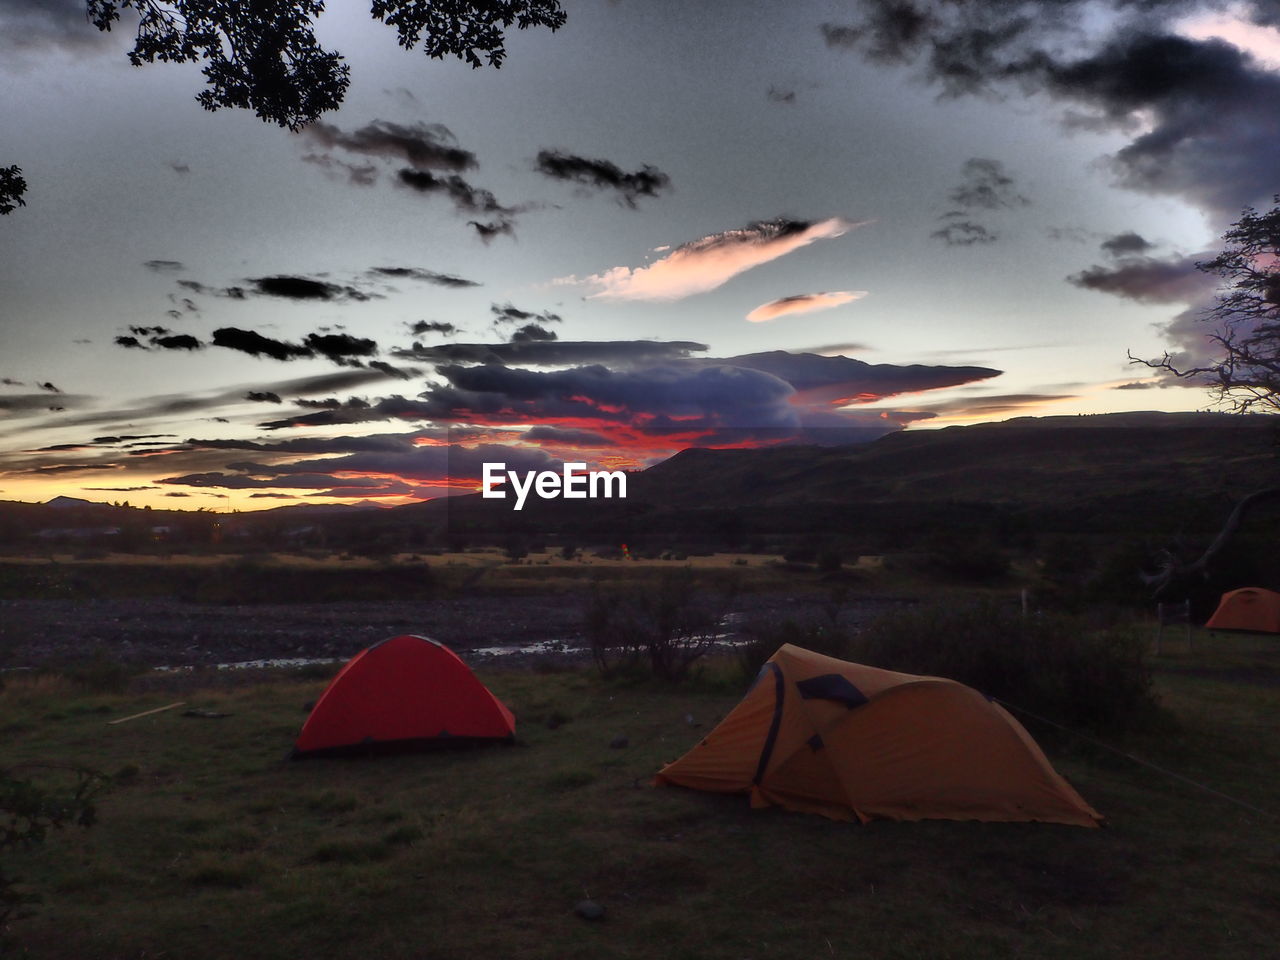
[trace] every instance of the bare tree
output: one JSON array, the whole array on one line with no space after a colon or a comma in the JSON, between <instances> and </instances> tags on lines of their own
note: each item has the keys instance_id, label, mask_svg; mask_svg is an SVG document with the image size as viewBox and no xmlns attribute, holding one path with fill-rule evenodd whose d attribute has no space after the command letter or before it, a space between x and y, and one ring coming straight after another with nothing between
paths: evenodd
<instances>
[{"instance_id":1,"label":"bare tree","mask_svg":"<svg viewBox=\"0 0 1280 960\"><path fill-rule=\"evenodd\" d=\"M1198 268L1223 279L1223 288L1214 306L1201 319L1214 328L1207 338L1220 349L1220 355L1203 366L1178 368L1168 353L1158 361L1136 361L1185 379L1205 379L1216 400L1235 412L1280 412L1280 194L1273 199L1277 206L1263 215L1249 207L1224 235L1225 249L1214 259L1198 263Z\"/></svg>"},{"instance_id":2,"label":"bare tree","mask_svg":"<svg viewBox=\"0 0 1280 960\"><path fill-rule=\"evenodd\" d=\"M1220 276L1224 284L1216 302L1201 319L1214 328L1207 338L1219 348L1220 355L1203 366L1179 368L1167 353L1159 361L1136 361L1185 379L1205 380L1216 402L1238 413L1280 413L1280 195L1274 197L1275 208L1262 214L1249 207L1224 235L1224 249L1216 258L1196 264L1200 270ZM1246 513L1257 504L1280 496L1280 485L1252 492L1239 501L1211 545L1195 560L1187 563L1171 550L1164 553L1158 573L1142 575L1158 600L1184 597L1194 583L1209 576L1210 566L1236 533Z\"/></svg>"}]
</instances>

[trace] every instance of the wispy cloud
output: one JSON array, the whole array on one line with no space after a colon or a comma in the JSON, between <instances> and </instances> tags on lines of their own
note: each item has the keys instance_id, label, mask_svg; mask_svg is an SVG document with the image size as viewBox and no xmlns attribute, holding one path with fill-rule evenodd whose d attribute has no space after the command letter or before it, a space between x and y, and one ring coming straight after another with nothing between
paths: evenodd
<instances>
[{"instance_id":1,"label":"wispy cloud","mask_svg":"<svg viewBox=\"0 0 1280 960\"><path fill-rule=\"evenodd\" d=\"M556 283L582 285L592 289L589 298L608 300L673 300L716 289L741 273L779 258L821 239L836 238L867 221L855 222L835 217L816 222L781 219L754 222L743 228L710 235L683 245L648 266L634 267L619 266L587 278L567 277L558 279Z\"/></svg>"},{"instance_id":2,"label":"wispy cloud","mask_svg":"<svg viewBox=\"0 0 1280 960\"><path fill-rule=\"evenodd\" d=\"M1200 270L1196 266L1197 260L1209 258L1207 254L1159 259L1143 256L1132 256L1121 259L1115 266L1092 266L1068 278L1069 282L1081 288L1105 292L1144 303L1186 303L1201 300L1218 288L1219 279Z\"/></svg>"},{"instance_id":3,"label":"wispy cloud","mask_svg":"<svg viewBox=\"0 0 1280 960\"><path fill-rule=\"evenodd\" d=\"M612 190L618 194L619 201L634 210L640 197L653 197L670 185L670 176L648 163L635 172L625 172L611 161L595 158L589 158L561 151L544 149L536 156L535 169L553 179L574 182L584 186Z\"/></svg>"},{"instance_id":4,"label":"wispy cloud","mask_svg":"<svg viewBox=\"0 0 1280 960\"><path fill-rule=\"evenodd\" d=\"M451 288L463 288L481 286L479 282L454 275L441 273L423 268L411 267L383 267L372 267L368 272L373 276L397 279L409 279Z\"/></svg>"},{"instance_id":5,"label":"wispy cloud","mask_svg":"<svg viewBox=\"0 0 1280 960\"><path fill-rule=\"evenodd\" d=\"M328 149L336 148L359 154L402 160L417 170L437 169L459 171L475 167L477 163L474 153L459 147L451 131L442 124L413 124L405 125L383 120L377 120L346 133L335 125L322 122L312 123L303 129L302 135L320 147Z\"/></svg>"}]
</instances>

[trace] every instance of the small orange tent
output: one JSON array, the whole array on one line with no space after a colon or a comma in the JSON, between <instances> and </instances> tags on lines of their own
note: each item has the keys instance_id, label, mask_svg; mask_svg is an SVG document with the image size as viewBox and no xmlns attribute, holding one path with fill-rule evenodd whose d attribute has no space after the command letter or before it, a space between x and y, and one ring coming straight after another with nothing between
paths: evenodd
<instances>
[{"instance_id":1,"label":"small orange tent","mask_svg":"<svg viewBox=\"0 0 1280 960\"><path fill-rule=\"evenodd\" d=\"M1206 624L1207 628L1213 629L1276 633L1280 633L1280 594L1263 588L1241 588L1224 594L1215 612Z\"/></svg>"},{"instance_id":2,"label":"small orange tent","mask_svg":"<svg viewBox=\"0 0 1280 960\"><path fill-rule=\"evenodd\" d=\"M1096 827L1102 819L1053 768L1026 730L1006 711L971 688L950 680L891 672L831 658L787 644L766 663L743 701L692 750L660 771L655 782L725 793L747 793L754 807L774 805L843 820L917 820L930 818L994 821L1040 821Z\"/></svg>"},{"instance_id":3,"label":"small orange tent","mask_svg":"<svg viewBox=\"0 0 1280 960\"><path fill-rule=\"evenodd\" d=\"M299 757L338 753L389 746L411 746L513 738L514 716L448 647L424 637L402 635L381 642L355 655L332 680L312 710L295 745L293 755Z\"/></svg>"}]
</instances>

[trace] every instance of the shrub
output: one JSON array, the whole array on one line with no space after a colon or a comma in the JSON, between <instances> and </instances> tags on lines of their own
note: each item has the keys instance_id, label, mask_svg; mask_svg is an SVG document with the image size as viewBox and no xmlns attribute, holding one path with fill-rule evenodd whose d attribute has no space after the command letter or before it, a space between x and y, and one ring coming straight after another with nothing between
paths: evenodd
<instances>
[{"instance_id":1,"label":"shrub","mask_svg":"<svg viewBox=\"0 0 1280 960\"><path fill-rule=\"evenodd\" d=\"M96 651L90 658L62 664L58 671L78 685L92 692L99 693L120 693L126 689L132 677L141 672L143 668L135 664L113 659L101 651Z\"/></svg>"},{"instance_id":2,"label":"shrub","mask_svg":"<svg viewBox=\"0 0 1280 960\"><path fill-rule=\"evenodd\" d=\"M950 678L966 684L991 697L1066 725L1113 731L1122 730L1150 715L1155 706L1149 668L1145 662L1146 640L1134 629L1092 627L1080 618L1063 615L1024 616L1011 607L988 601L969 604L932 605L895 612L875 620L849 644L851 660L891 670Z\"/></svg>"},{"instance_id":3,"label":"shrub","mask_svg":"<svg viewBox=\"0 0 1280 960\"><path fill-rule=\"evenodd\" d=\"M738 664L744 677L749 680L755 677L768 659L783 645L789 643L819 653L843 659L847 659L851 635L831 617L802 620L790 618L751 621L742 628L747 640L736 649Z\"/></svg>"},{"instance_id":4,"label":"shrub","mask_svg":"<svg viewBox=\"0 0 1280 960\"><path fill-rule=\"evenodd\" d=\"M644 671L661 680L678 680L685 676L692 664L709 651L719 635L722 620L735 592L733 582L721 581L718 590L703 589L690 568L664 572L650 584L606 587L600 580L593 584L587 603L585 631L596 665L604 675Z\"/></svg>"},{"instance_id":5,"label":"shrub","mask_svg":"<svg viewBox=\"0 0 1280 960\"><path fill-rule=\"evenodd\" d=\"M41 843L49 831L71 824L89 828L96 820L95 798L107 784L107 778L95 771L76 767L58 769L71 775L73 782L62 790L53 791L32 781L15 777L12 770L0 770L0 849ZM0 868L0 937L11 921L31 914L26 908L40 901L38 896L21 891L17 885L20 879L6 874Z\"/></svg>"},{"instance_id":6,"label":"shrub","mask_svg":"<svg viewBox=\"0 0 1280 960\"><path fill-rule=\"evenodd\" d=\"M998 582L1008 575L1010 568L1010 559L1006 553L989 540L979 537L961 539L957 537L940 540L934 544L930 554L929 565L944 576L969 583L982 584Z\"/></svg>"}]
</instances>

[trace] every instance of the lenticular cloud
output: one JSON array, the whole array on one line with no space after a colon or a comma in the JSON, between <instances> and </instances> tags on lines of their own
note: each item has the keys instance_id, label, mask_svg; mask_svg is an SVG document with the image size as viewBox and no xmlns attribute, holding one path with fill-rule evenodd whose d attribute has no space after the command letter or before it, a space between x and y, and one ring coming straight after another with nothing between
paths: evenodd
<instances>
[{"instance_id":1,"label":"lenticular cloud","mask_svg":"<svg viewBox=\"0 0 1280 960\"><path fill-rule=\"evenodd\" d=\"M788 254L817 240L837 237L860 224L837 217L815 222L781 219L755 222L744 228L710 235L683 245L661 259L647 266L633 268L620 266L583 279L568 277L559 282L582 284L594 288L588 299L641 300L674 300L716 289L738 274Z\"/></svg>"},{"instance_id":2,"label":"lenticular cloud","mask_svg":"<svg viewBox=\"0 0 1280 960\"><path fill-rule=\"evenodd\" d=\"M769 321L785 315L808 313L833 308L862 298L867 295L867 291L833 291L807 294L802 294L785 297L763 304L747 314L746 320L757 323Z\"/></svg>"}]
</instances>

